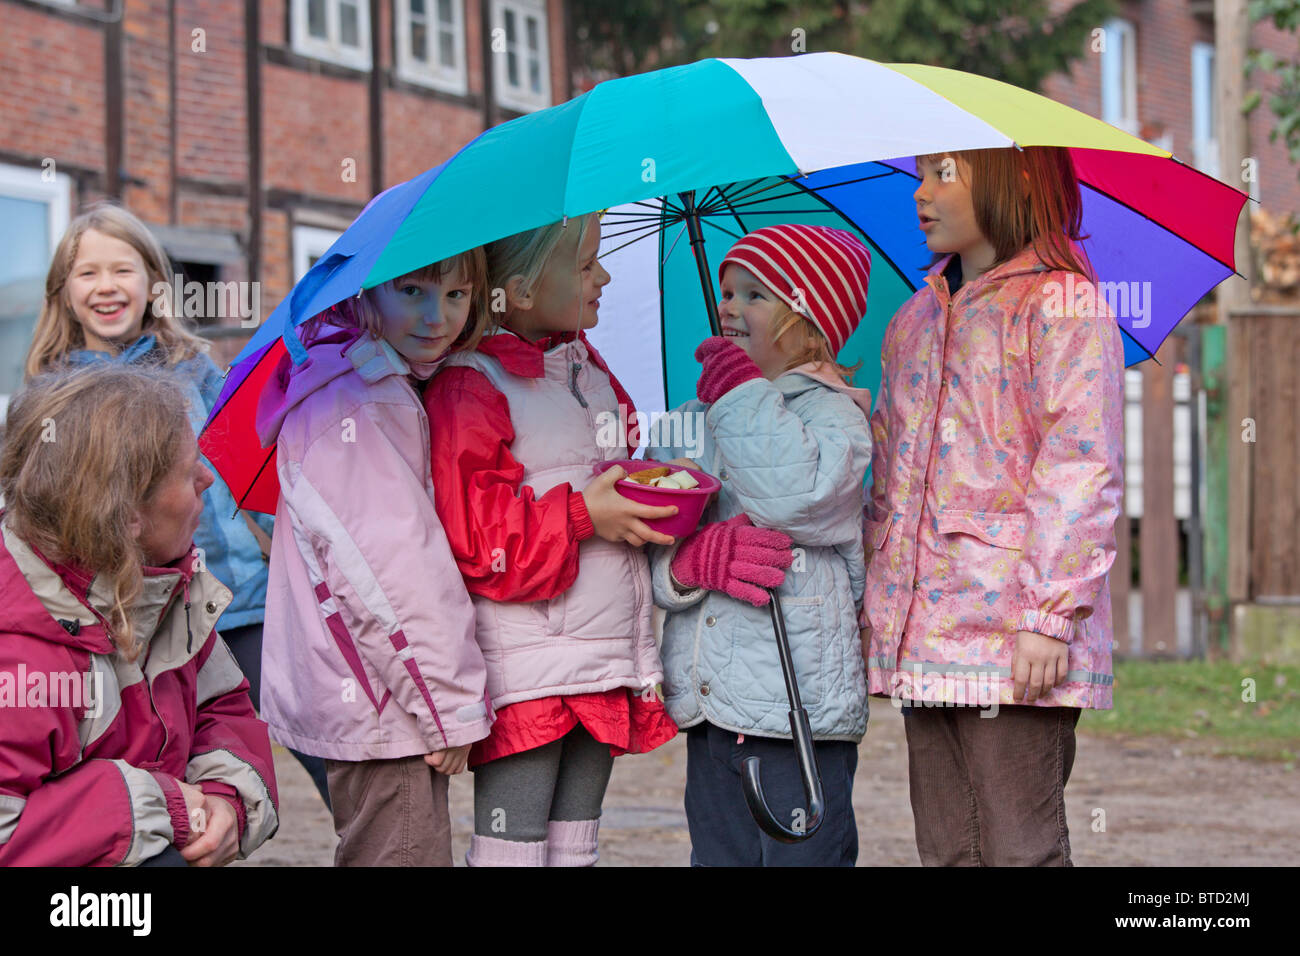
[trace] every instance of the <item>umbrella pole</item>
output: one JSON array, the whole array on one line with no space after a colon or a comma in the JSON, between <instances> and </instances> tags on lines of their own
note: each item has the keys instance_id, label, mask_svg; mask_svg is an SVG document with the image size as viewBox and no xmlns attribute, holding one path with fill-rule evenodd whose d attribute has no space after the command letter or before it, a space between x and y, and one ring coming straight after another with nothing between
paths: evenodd
<instances>
[{"instance_id":1,"label":"umbrella pole","mask_svg":"<svg viewBox=\"0 0 1300 956\"><path fill-rule=\"evenodd\" d=\"M807 714L802 705L798 690L779 596L774 589L766 589L770 596L769 607L790 708L789 721L807 804L807 808L794 810L794 827L786 827L770 809L762 791L759 757L747 757L743 766L743 787L747 806L761 830L780 842L791 843L810 838L820 826L824 818L823 792ZM679 193L690 241L713 334L718 336L721 332L711 275L693 190Z\"/></svg>"}]
</instances>

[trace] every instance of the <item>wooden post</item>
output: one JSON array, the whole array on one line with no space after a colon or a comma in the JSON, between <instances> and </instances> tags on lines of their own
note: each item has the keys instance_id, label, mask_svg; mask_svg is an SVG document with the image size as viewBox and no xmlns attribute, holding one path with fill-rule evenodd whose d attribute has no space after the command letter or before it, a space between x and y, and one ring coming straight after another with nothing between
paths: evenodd
<instances>
[{"instance_id":1,"label":"wooden post","mask_svg":"<svg viewBox=\"0 0 1300 956\"><path fill-rule=\"evenodd\" d=\"M1140 561L1142 596L1142 651L1145 658L1172 657L1177 651L1175 602L1177 597L1179 542L1174 511L1173 423L1173 369L1176 356L1176 342L1171 336L1157 352L1158 362L1148 361L1142 366L1143 376L1143 510L1140 547Z\"/></svg>"},{"instance_id":2,"label":"wooden post","mask_svg":"<svg viewBox=\"0 0 1300 956\"><path fill-rule=\"evenodd\" d=\"M1249 354L1243 324L1228 319L1231 309L1249 303L1252 271L1249 242L1249 203L1245 204L1238 226L1235 250L1235 268L1244 278L1229 277L1216 288L1221 322L1228 325L1226 372L1227 397L1228 507L1228 539L1227 612L1230 617L1232 604L1251 599L1250 570L1251 463L1248 446L1239 439L1243 419L1253 417L1248 406L1250 377ZM1216 76L1221 176L1234 186L1240 187L1243 162L1251 159L1246 117L1241 112L1245 91L1244 62L1249 40L1249 23L1245 0L1215 0Z\"/></svg>"}]
</instances>

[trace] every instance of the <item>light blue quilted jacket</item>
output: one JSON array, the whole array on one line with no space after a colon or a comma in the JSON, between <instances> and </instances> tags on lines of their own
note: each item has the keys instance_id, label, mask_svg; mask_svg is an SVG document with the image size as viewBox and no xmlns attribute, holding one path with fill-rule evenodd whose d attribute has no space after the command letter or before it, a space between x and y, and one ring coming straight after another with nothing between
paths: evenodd
<instances>
[{"instance_id":1,"label":"light blue quilted jacket","mask_svg":"<svg viewBox=\"0 0 1300 956\"><path fill-rule=\"evenodd\" d=\"M744 511L755 525L784 531L794 540L794 562L779 590L800 693L815 739L859 741L867 729L867 698L857 619L865 578L861 529L863 481L870 462L869 392L848 387L801 367L771 381L755 379L736 387L710 406L693 399L652 425L647 456L661 461L690 456L721 481L722 489L706 511L702 523L726 520ZM681 728L707 722L738 733L789 739L789 707L768 607L756 608L716 591L677 592L669 578L669 566L677 548L651 547L655 603L667 611L662 650L667 711Z\"/></svg>"}]
</instances>

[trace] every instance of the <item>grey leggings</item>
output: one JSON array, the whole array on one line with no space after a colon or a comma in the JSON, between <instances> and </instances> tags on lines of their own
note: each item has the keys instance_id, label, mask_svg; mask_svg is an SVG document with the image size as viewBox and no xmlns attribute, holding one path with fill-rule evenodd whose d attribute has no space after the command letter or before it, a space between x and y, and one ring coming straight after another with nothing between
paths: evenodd
<instances>
[{"instance_id":1,"label":"grey leggings","mask_svg":"<svg viewBox=\"0 0 1300 956\"><path fill-rule=\"evenodd\" d=\"M474 770L475 834L517 842L537 842L547 839L547 821L585 821L599 818L613 763L609 745L596 741L580 724L561 739L534 749L496 759L480 766Z\"/></svg>"}]
</instances>

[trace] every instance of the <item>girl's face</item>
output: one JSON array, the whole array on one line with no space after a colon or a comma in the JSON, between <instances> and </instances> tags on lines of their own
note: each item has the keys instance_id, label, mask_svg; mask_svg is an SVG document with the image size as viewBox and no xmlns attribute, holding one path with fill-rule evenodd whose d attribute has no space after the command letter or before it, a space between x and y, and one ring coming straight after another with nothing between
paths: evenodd
<instances>
[{"instance_id":1,"label":"girl's face","mask_svg":"<svg viewBox=\"0 0 1300 956\"><path fill-rule=\"evenodd\" d=\"M145 556L146 565L157 567L167 566L188 553L203 510L202 494L214 481L213 473L200 461L197 440L191 435L187 435L180 455L170 471L153 493L142 505L133 530Z\"/></svg>"},{"instance_id":2,"label":"girl's face","mask_svg":"<svg viewBox=\"0 0 1300 956\"><path fill-rule=\"evenodd\" d=\"M966 278L990 265L995 257L993 248L976 223L975 212L969 184L970 170L965 160L959 157L943 157L937 160L924 159L917 162L917 172L921 180L914 194L921 229L925 235L926 244L931 252L942 254L957 253L961 258Z\"/></svg>"},{"instance_id":3,"label":"girl's face","mask_svg":"<svg viewBox=\"0 0 1300 956\"><path fill-rule=\"evenodd\" d=\"M148 304L149 279L142 256L131 244L89 228L82 235L65 286L65 291L74 316L82 328L87 347L99 351L114 352L140 336Z\"/></svg>"},{"instance_id":4,"label":"girl's face","mask_svg":"<svg viewBox=\"0 0 1300 956\"><path fill-rule=\"evenodd\" d=\"M781 300L749 270L735 263L728 263L724 269L721 280L721 298L718 305L718 314L723 336L741 347L758 366L765 378L772 380L784 372L791 357L788 347L791 337L787 335L779 342L772 339L777 325L789 310L788 306Z\"/></svg>"},{"instance_id":5,"label":"girl's face","mask_svg":"<svg viewBox=\"0 0 1300 956\"><path fill-rule=\"evenodd\" d=\"M441 282L420 278L412 274L381 285L375 289L375 303L382 318L382 336L403 358L413 363L431 363L450 348L462 331L469 316L472 299L472 284L458 271L444 276Z\"/></svg>"},{"instance_id":6,"label":"girl's face","mask_svg":"<svg viewBox=\"0 0 1300 956\"><path fill-rule=\"evenodd\" d=\"M600 241L599 219L593 215L588 223L581 247L577 242L578 230L574 221L564 230L539 279L519 310L512 314L509 324L511 330L532 341L549 334L591 329L597 325L601 289L610 282L610 276L597 259Z\"/></svg>"}]
</instances>

